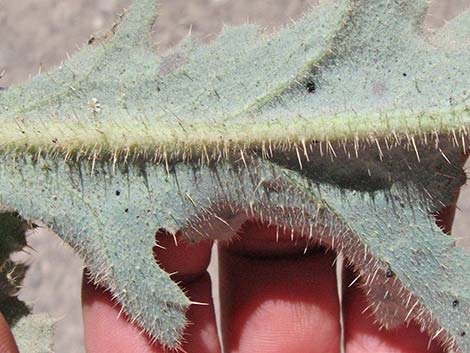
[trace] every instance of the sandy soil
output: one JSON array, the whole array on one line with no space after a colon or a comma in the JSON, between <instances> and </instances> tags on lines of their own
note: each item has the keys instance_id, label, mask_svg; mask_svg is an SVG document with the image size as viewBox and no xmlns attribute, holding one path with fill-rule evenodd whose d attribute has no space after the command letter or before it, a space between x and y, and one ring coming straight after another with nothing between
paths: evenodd
<instances>
[{"instance_id":1,"label":"sandy soil","mask_svg":"<svg viewBox=\"0 0 470 353\"><path fill-rule=\"evenodd\" d=\"M72 53L89 38L90 34L109 27L118 12L130 4L130 0L22 0L18 1L0 0L0 73L6 72L0 80L0 86L9 86L23 81L40 70L45 70L65 59L67 52ZM47 232L39 232L30 236L29 241L37 251L27 260L33 265L26 281L22 295L26 300L35 302L35 311L49 311L55 318L60 319L56 335L55 346L55 353L83 353L80 305L81 260L55 236ZM165 51L180 40L190 31L203 40L211 40L224 23L235 24L249 22L255 22L270 30L300 16L315 0L166 0L161 2L160 20L154 31L155 38L161 51ZM428 23L433 26L438 26L470 5L470 0L435 0ZM466 237L470 224L470 191L466 190L462 195L455 232L458 237Z\"/></svg>"}]
</instances>

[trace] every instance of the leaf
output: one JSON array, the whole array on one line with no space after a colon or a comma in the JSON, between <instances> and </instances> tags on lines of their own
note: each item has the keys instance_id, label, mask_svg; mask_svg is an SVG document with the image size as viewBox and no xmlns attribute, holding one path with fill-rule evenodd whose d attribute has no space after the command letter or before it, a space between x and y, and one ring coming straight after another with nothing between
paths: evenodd
<instances>
[{"instance_id":1,"label":"leaf","mask_svg":"<svg viewBox=\"0 0 470 353\"><path fill-rule=\"evenodd\" d=\"M467 253L462 249L455 247L455 240L447 236L436 226L434 218L429 215L429 209L418 201L413 194L404 194L393 188L385 192L377 192L372 195L330 187L313 188L301 180L303 190L307 190L316 200L320 199L327 215L322 223L329 227L334 244L338 244L337 248L357 269L364 282L371 305L370 310L383 327L390 328L415 319L424 331L431 332L431 339L440 341L447 347L465 352L470 347L464 338L468 327L468 313L470 313L470 278L467 274L470 269Z\"/></svg>"},{"instance_id":2,"label":"leaf","mask_svg":"<svg viewBox=\"0 0 470 353\"><path fill-rule=\"evenodd\" d=\"M16 297L28 266L15 263L9 259L9 255L14 252L19 251L26 246L25 233L29 226L13 211L0 206L0 244L0 311L4 316L12 328L16 338L17 344L22 352L39 353L43 353L52 352L52 342L53 320L46 315L31 314L30 308Z\"/></svg>"},{"instance_id":3,"label":"leaf","mask_svg":"<svg viewBox=\"0 0 470 353\"><path fill-rule=\"evenodd\" d=\"M445 48L436 47L415 28L426 8L423 0L416 19L410 17L414 7L406 1L388 2L384 0L373 4L366 1L345 1L340 5L326 5L317 9L303 20L267 40L258 38L255 28L226 29L221 38L208 47L196 48L186 41L179 50L168 57L159 59L153 52L147 35L148 25L155 16L155 1L138 3L140 7L154 9L140 13L139 6L134 10L149 20L130 25L134 34L141 30L143 40L125 40L126 35L117 35L86 47L69 62L51 73L38 77L27 84L2 93L0 102L5 126L2 143L4 149L57 151L63 153L140 154L144 153L162 155L162 149L180 159L189 148L199 150L204 143L210 155L219 153L221 148L237 150L239 146L259 146L263 141L277 144L286 141L327 141L363 139L373 137L419 135L425 133L458 131L468 120L466 77L469 69L465 59L469 46ZM468 21L468 16L461 16L459 29ZM308 91L315 85L315 95Z\"/></svg>"},{"instance_id":4,"label":"leaf","mask_svg":"<svg viewBox=\"0 0 470 353\"><path fill-rule=\"evenodd\" d=\"M156 56L148 33L157 13L154 0L138 0L109 36L91 42L63 66L0 94L0 201L27 219L41 219L82 255L96 282L106 286L134 321L138 322L153 338L174 349L180 344L186 323L185 312L192 303L166 273L154 263L152 252L156 230L179 231L189 239L229 240L246 219L252 218L301 230L302 236L343 253L361 275L380 324L390 328L404 321L416 321L447 348L460 352L470 352L470 338L469 258L434 223L431 213L453 202L453 194L467 179L459 164L461 153L467 151L469 116L467 79L470 73L468 37L469 14L462 15L436 34L421 28L428 1L351 0L323 5L295 24L268 38L254 26L227 28L214 43L200 47L189 38L165 58Z\"/></svg>"},{"instance_id":5,"label":"leaf","mask_svg":"<svg viewBox=\"0 0 470 353\"><path fill-rule=\"evenodd\" d=\"M31 314L31 315L21 318L13 328L13 333L15 337L17 345L20 351L20 352L45 353L53 352L52 347L52 338L54 325L55 321L46 314Z\"/></svg>"}]
</instances>

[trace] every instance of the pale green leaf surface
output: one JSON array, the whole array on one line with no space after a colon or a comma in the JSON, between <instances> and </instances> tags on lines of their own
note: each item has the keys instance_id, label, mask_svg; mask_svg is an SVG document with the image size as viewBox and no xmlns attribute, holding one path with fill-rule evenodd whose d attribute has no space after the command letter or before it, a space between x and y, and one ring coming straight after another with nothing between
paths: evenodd
<instances>
[{"instance_id":1,"label":"pale green leaf surface","mask_svg":"<svg viewBox=\"0 0 470 353\"><path fill-rule=\"evenodd\" d=\"M132 148L137 154L148 150L153 154L158 147L177 154L191 147L197 151L203 142L212 150L215 145L256 145L263 141L281 142L285 139L330 141L392 134L446 132L461 128L468 120L466 78L468 74L468 46L434 47L431 36L424 35L418 25L426 7L424 1L414 18L411 13L421 2L410 4L406 1L360 1L345 1L338 5L325 5L316 9L297 24L266 40L256 38L255 28L226 29L220 39L207 47L196 48L188 41L167 58L157 59L146 33L143 40L123 41L123 34L86 47L68 63L52 72L34 79L28 84L1 94L0 103L8 132L3 139L4 148L28 149L91 150L100 141L101 152L121 152ZM468 15L459 18L456 24L451 24L447 33L455 33L468 22ZM89 107L95 100L100 105L99 112ZM305 86L315 84L315 94L309 93ZM148 10L144 15L151 20L156 12ZM143 26L133 30L148 30L148 23L142 20ZM10 117L16 117L20 121L12 122ZM151 0L147 8L155 7Z\"/></svg>"},{"instance_id":2,"label":"pale green leaf surface","mask_svg":"<svg viewBox=\"0 0 470 353\"><path fill-rule=\"evenodd\" d=\"M461 151L466 149L469 118L467 83L470 72L468 37L470 16L466 13L437 33L427 33L422 27L428 1L351 0L322 5L297 23L270 37L262 36L254 25L225 29L220 38L206 46L198 46L189 38L170 54L159 59L148 34L157 12L155 0L139 0L108 37L93 41L61 67L0 94L0 202L18 211L26 219L41 219L82 255L95 281L107 287L129 315L154 338L171 347L177 347L182 337L190 300L152 258L156 230L180 231L190 239L229 239L248 217L297 229L314 243L341 251L361 275L378 320L387 328L413 319L446 346L462 353L470 351L470 302L470 258L434 225L431 213L452 202L454 191L466 181L459 163Z\"/></svg>"},{"instance_id":3,"label":"pale green leaf surface","mask_svg":"<svg viewBox=\"0 0 470 353\"><path fill-rule=\"evenodd\" d=\"M36 353L48 353L52 352L52 337L54 321L45 314L37 315L31 315L30 308L16 297L27 269L26 265L16 263L9 259L9 255L14 252L22 250L26 244L25 233L28 228L27 224L18 215L10 209L0 206L0 311L4 316L12 328L19 348L21 352Z\"/></svg>"},{"instance_id":4,"label":"pale green leaf surface","mask_svg":"<svg viewBox=\"0 0 470 353\"><path fill-rule=\"evenodd\" d=\"M17 345L20 351L20 352L35 353L53 353L52 340L55 321L46 314L31 314L31 315L23 317L17 322L13 328L13 333L15 337Z\"/></svg>"}]
</instances>

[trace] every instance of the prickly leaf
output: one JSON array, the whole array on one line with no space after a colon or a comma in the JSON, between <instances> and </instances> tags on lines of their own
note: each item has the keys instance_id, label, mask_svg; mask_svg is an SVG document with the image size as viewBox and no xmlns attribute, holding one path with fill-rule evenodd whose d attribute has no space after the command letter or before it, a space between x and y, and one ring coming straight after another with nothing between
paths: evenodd
<instances>
[{"instance_id":1,"label":"prickly leaf","mask_svg":"<svg viewBox=\"0 0 470 353\"><path fill-rule=\"evenodd\" d=\"M470 75L468 30L470 15L466 13L435 34L422 28L428 1L351 0L321 5L300 21L267 38L254 26L227 28L211 45L201 46L188 39L166 57L157 57L148 33L157 13L155 0L136 0L134 6L107 37L91 41L66 64L25 84L0 93L0 195L2 202L18 211L26 219L42 219L83 256L96 281L108 287L129 315L156 339L173 348L179 345L186 322L185 311L190 303L177 285L153 261L152 251L156 229L178 232L195 241L205 238L228 240L248 217L296 229L313 242L341 251L361 275L380 323L387 328L413 319L446 346L460 352L470 351L470 297L469 256L453 246L452 240L435 225L431 214L453 201L453 194L466 180L459 163L462 151L466 151L469 116L467 79Z\"/></svg>"}]
</instances>

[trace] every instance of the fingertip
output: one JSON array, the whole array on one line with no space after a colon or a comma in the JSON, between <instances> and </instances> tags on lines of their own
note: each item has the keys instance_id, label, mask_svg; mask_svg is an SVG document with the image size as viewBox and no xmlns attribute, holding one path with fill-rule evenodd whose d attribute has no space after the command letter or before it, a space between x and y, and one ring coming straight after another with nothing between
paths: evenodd
<instances>
[{"instance_id":1,"label":"fingertip","mask_svg":"<svg viewBox=\"0 0 470 353\"><path fill-rule=\"evenodd\" d=\"M336 278L332 267L333 257L309 256L293 258L259 258L241 255L220 248L219 257L220 261L221 285L222 330L225 350L229 352L245 353L280 352L286 353L295 352L339 352L340 333L339 314L339 304L337 298Z\"/></svg>"}]
</instances>

